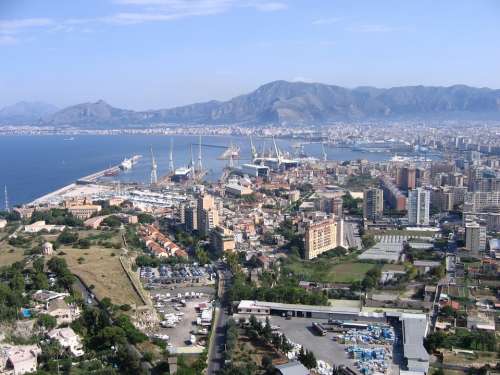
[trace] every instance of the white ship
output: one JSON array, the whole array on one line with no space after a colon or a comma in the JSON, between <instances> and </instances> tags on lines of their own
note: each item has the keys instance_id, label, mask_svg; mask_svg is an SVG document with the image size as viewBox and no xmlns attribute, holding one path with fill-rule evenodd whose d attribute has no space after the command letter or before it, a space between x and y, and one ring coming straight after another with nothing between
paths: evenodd
<instances>
[{"instance_id":1,"label":"white ship","mask_svg":"<svg viewBox=\"0 0 500 375\"><path fill-rule=\"evenodd\" d=\"M128 170L132 168L133 164L131 159L124 159L120 165L120 169L124 170Z\"/></svg>"},{"instance_id":2,"label":"white ship","mask_svg":"<svg viewBox=\"0 0 500 375\"><path fill-rule=\"evenodd\" d=\"M123 170L127 170L131 169L136 162L141 158L141 155L134 155L133 157L129 158L125 158L121 163L119 167Z\"/></svg>"}]
</instances>

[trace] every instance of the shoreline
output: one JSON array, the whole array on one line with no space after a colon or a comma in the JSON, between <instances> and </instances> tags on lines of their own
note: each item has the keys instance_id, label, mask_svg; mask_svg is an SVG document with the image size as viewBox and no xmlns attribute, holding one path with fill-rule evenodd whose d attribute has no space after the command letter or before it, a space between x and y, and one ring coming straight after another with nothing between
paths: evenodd
<instances>
[{"instance_id":1,"label":"shoreline","mask_svg":"<svg viewBox=\"0 0 500 375\"><path fill-rule=\"evenodd\" d=\"M105 169L92 173L89 175L79 178L75 181L56 190L48 193L42 196L37 198L30 202L23 205L29 206L36 205L48 201L52 198L65 193L74 189L79 186L78 181L84 181L89 184L96 183L98 179L104 175L104 173L110 170L114 170L119 169L119 165L115 165ZM84 184L80 185L84 187Z\"/></svg>"}]
</instances>

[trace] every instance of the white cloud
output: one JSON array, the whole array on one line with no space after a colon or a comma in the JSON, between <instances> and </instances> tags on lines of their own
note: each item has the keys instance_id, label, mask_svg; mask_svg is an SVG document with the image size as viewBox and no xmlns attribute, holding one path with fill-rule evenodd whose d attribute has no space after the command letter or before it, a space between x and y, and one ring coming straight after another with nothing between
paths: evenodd
<instances>
[{"instance_id":1,"label":"white cloud","mask_svg":"<svg viewBox=\"0 0 500 375\"><path fill-rule=\"evenodd\" d=\"M12 36L8 35L0 35L0 45L12 45L17 43L18 41L18 39Z\"/></svg>"},{"instance_id":2,"label":"white cloud","mask_svg":"<svg viewBox=\"0 0 500 375\"><path fill-rule=\"evenodd\" d=\"M27 18L25 19L18 19L4 20L0 20L0 33L7 34L20 32L20 31L31 28L49 26L53 24L53 20L46 18Z\"/></svg>"},{"instance_id":3,"label":"white cloud","mask_svg":"<svg viewBox=\"0 0 500 375\"><path fill-rule=\"evenodd\" d=\"M333 24L339 22L341 19L338 17L331 17L327 18L323 18L317 19L312 22L313 25L322 25Z\"/></svg>"},{"instance_id":4,"label":"white cloud","mask_svg":"<svg viewBox=\"0 0 500 375\"><path fill-rule=\"evenodd\" d=\"M128 24L157 21L168 21L185 17L200 16L208 16L223 13L236 8L253 8L259 11L268 12L277 11L287 9L287 4L283 2L255 0L115 0L115 3L126 6L133 6L137 11L120 12L109 17L103 17L104 20L116 23L124 24Z\"/></svg>"},{"instance_id":5,"label":"white cloud","mask_svg":"<svg viewBox=\"0 0 500 375\"><path fill-rule=\"evenodd\" d=\"M351 27L347 30L355 32L372 33L379 33L392 32L398 30L394 28L386 25L378 24L368 24L364 25L359 25Z\"/></svg>"},{"instance_id":6,"label":"white cloud","mask_svg":"<svg viewBox=\"0 0 500 375\"><path fill-rule=\"evenodd\" d=\"M284 3L280 2L270 2L266 3L256 3L254 6L257 10L267 12L271 12L275 11L286 10L288 7L288 5Z\"/></svg>"},{"instance_id":7,"label":"white cloud","mask_svg":"<svg viewBox=\"0 0 500 375\"><path fill-rule=\"evenodd\" d=\"M49 18L35 18L0 20L0 44L12 44L18 41L13 37L8 37L33 28L44 28L51 32L73 32L77 31L88 32L88 26L103 23L123 25L139 24L149 22L165 22L188 17L215 15L239 8L252 8L258 11L266 12L277 11L287 9L287 4L280 1L258 0L113 0L120 7L117 12L108 16L103 16L92 18L69 18L56 21Z\"/></svg>"}]
</instances>

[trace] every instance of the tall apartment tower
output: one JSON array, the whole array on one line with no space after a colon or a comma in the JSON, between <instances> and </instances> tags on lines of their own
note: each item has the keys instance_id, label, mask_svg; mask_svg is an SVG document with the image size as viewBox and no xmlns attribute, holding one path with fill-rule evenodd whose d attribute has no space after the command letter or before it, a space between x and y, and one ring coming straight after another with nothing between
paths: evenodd
<instances>
[{"instance_id":1,"label":"tall apartment tower","mask_svg":"<svg viewBox=\"0 0 500 375\"><path fill-rule=\"evenodd\" d=\"M479 253L486 251L486 226L481 225L476 222L467 222L465 225L465 235L466 249L470 251L475 255L479 255Z\"/></svg>"},{"instance_id":2,"label":"tall apartment tower","mask_svg":"<svg viewBox=\"0 0 500 375\"><path fill-rule=\"evenodd\" d=\"M408 209L408 219L409 225L424 226L429 225L430 197L430 191L421 188L417 188L417 189L410 191L408 195L407 207Z\"/></svg>"},{"instance_id":3,"label":"tall apartment tower","mask_svg":"<svg viewBox=\"0 0 500 375\"><path fill-rule=\"evenodd\" d=\"M403 167L397 170L397 176L396 181L399 188L406 191L411 190L416 188L416 184L417 174L416 169L412 167Z\"/></svg>"},{"instance_id":4,"label":"tall apartment tower","mask_svg":"<svg viewBox=\"0 0 500 375\"><path fill-rule=\"evenodd\" d=\"M369 189L365 189L363 193L363 217L370 220L374 220L379 217L383 215L384 203L383 190L376 188L371 188Z\"/></svg>"},{"instance_id":5,"label":"tall apartment tower","mask_svg":"<svg viewBox=\"0 0 500 375\"><path fill-rule=\"evenodd\" d=\"M197 213L198 225L198 230L201 236L207 236L213 228L219 225L219 221L218 210L215 204L214 197L208 194L203 194L198 197Z\"/></svg>"},{"instance_id":6,"label":"tall apartment tower","mask_svg":"<svg viewBox=\"0 0 500 375\"><path fill-rule=\"evenodd\" d=\"M330 218L309 224L306 229L305 234L305 259L311 259L315 258L319 255L338 246L344 246L343 237L344 233L343 228L343 220L337 220Z\"/></svg>"},{"instance_id":7,"label":"tall apartment tower","mask_svg":"<svg viewBox=\"0 0 500 375\"><path fill-rule=\"evenodd\" d=\"M197 231L198 229L198 212L197 208L195 204L189 204L191 205L186 205L184 208L184 218L186 231L190 232Z\"/></svg>"}]
</instances>

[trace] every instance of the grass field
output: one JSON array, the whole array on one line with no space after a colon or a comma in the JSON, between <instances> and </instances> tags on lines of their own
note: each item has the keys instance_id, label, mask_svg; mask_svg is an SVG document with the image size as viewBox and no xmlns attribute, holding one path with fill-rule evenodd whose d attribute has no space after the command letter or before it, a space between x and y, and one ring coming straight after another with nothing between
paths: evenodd
<instances>
[{"instance_id":1,"label":"grass field","mask_svg":"<svg viewBox=\"0 0 500 375\"><path fill-rule=\"evenodd\" d=\"M87 286L94 286L93 291L97 298L101 299L107 297L111 299L114 304L130 304L143 305L142 301L134 289L120 263L119 257L121 250L92 247L89 249L76 249L68 247L60 248L66 255L64 256L72 273L80 277Z\"/></svg>"},{"instance_id":2,"label":"grass field","mask_svg":"<svg viewBox=\"0 0 500 375\"><path fill-rule=\"evenodd\" d=\"M20 261L24 258L24 253L25 249L11 246L5 241L0 241L0 266L9 265L15 262Z\"/></svg>"},{"instance_id":3,"label":"grass field","mask_svg":"<svg viewBox=\"0 0 500 375\"><path fill-rule=\"evenodd\" d=\"M345 283L356 282L362 280L367 272L375 266L373 264L357 262L358 261L351 259L342 261L340 258L320 258L315 260L309 261L297 259L290 259L286 264L286 266L289 271L307 281L323 282L336 283L334 282Z\"/></svg>"}]
</instances>

